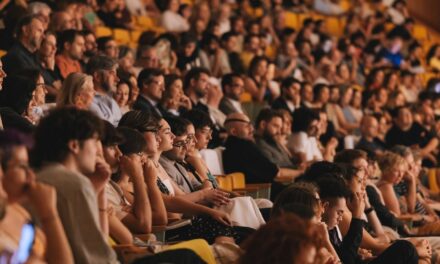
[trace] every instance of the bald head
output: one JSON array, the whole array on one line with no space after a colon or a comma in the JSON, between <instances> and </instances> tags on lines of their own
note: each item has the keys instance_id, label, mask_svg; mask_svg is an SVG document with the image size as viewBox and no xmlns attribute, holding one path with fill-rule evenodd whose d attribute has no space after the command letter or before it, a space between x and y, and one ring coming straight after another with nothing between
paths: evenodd
<instances>
[{"instance_id":1,"label":"bald head","mask_svg":"<svg viewBox=\"0 0 440 264\"><path fill-rule=\"evenodd\" d=\"M369 115L365 115L362 119L361 124L361 132L363 137L369 138L373 138L377 137L379 126L377 119L373 116Z\"/></svg>"},{"instance_id":2,"label":"bald head","mask_svg":"<svg viewBox=\"0 0 440 264\"><path fill-rule=\"evenodd\" d=\"M253 127L248 116L244 114L240 113L234 113L229 115L228 116L224 122L224 126L228 134L229 135L238 137L244 139L253 140Z\"/></svg>"}]
</instances>

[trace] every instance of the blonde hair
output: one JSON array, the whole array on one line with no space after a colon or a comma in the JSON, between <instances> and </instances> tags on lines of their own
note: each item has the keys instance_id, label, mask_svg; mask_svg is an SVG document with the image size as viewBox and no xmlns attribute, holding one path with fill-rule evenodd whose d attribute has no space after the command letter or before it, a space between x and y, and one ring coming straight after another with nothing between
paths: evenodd
<instances>
[{"instance_id":1,"label":"blonde hair","mask_svg":"<svg viewBox=\"0 0 440 264\"><path fill-rule=\"evenodd\" d=\"M93 82L92 76L85 74L76 72L68 75L66 79L64 80L62 88L57 100L57 106L62 107L70 105L75 105L75 99L80 93L83 89L85 84L88 82Z\"/></svg>"},{"instance_id":2,"label":"blonde hair","mask_svg":"<svg viewBox=\"0 0 440 264\"><path fill-rule=\"evenodd\" d=\"M397 154L388 151L386 152L378 158L378 164L382 173L394 168L396 166L403 164L407 164L406 160L401 156Z\"/></svg>"}]
</instances>

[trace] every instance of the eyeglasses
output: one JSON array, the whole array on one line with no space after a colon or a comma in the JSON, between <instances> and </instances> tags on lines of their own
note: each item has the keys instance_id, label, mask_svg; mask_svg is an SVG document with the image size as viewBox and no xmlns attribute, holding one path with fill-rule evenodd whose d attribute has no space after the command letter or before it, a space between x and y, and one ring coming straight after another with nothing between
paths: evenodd
<instances>
[{"instance_id":1,"label":"eyeglasses","mask_svg":"<svg viewBox=\"0 0 440 264\"><path fill-rule=\"evenodd\" d=\"M191 139L192 138L188 138L185 140L173 142L173 147L180 148L184 147L190 143Z\"/></svg>"},{"instance_id":2,"label":"eyeglasses","mask_svg":"<svg viewBox=\"0 0 440 264\"><path fill-rule=\"evenodd\" d=\"M144 157L144 152L137 152L139 153L134 153L134 154L139 156L140 158Z\"/></svg>"}]
</instances>

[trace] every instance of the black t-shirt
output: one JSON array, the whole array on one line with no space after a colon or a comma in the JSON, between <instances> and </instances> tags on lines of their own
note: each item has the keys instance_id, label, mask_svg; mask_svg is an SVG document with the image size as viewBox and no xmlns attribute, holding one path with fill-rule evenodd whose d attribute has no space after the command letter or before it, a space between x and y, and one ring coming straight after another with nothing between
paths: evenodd
<instances>
[{"instance_id":1,"label":"black t-shirt","mask_svg":"<svg viewBox=\"0 0 440 264\"><path fill-rule=\"evenodd\" d=\"M376 138L371 142L362 137L358 143L355 148L358 149L363 150L367 152L369 156L373 156L375 155L377 151L384 151L385 149L385 143L384 143L380 140Z\"/></svg>"},{"instance_id":2,"label":"black t-shirt","mask_svg":"<svg viewBox=\"0 0 440 264\"><path fill-rule=\"evenodd\" d=\"M233 136L229 136L225 143L225 149L223 153L223 162L225 173L242 172L245 174L247 184L248 183L272 183L278 172L278 167L263 155L254 142Z\"/></svg>"},{"instance_id":3,"label":"black t-shirt","mask_svg":"<svg viewBox=\"0 0 440 264\"><path fill-rule=\"evenodd\" d=\"M429 142L435 135L431 133L423 127L418 123L414 122L410 129L406 131L401 130L400 128L395 125L390 129L386 135L385 139L387 147L392 147L396 145L412 146L416 145L422 148L426 146Z\"/></svg>"}]
</instances>

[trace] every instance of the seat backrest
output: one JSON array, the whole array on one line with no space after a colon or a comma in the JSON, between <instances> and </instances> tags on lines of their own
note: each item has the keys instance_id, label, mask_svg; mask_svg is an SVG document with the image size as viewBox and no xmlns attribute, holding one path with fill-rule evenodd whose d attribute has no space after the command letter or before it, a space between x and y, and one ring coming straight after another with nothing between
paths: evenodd
<instances>
[{"instance_id":1,"label":"seat backrest","mask_svg":"<svg viewBox=\"0 0 440 264\"><path fill-rule=\"evenodd\" d=\"M232 181L232 185L233 189L241 189L246 187L245 179L245 175L243 173L239 172L234 172L236 173L231 173L226 175L227 177L231 177Z\"/></svg>"},{"instance_id":2,"label":"seat backrest","mask_svg":"<svg viewBox=\"0 0 440 264\"><path fill-rule=\"evenodd\" d=\"M200 153L203 159L206 163L210 171L213 175L223 175L224 173L224 169L223 165L222 154L224 149L223 147L219 147L215 149L204 149L200 151Z\"/></svg>"},{"instance_id":3,"label":"seat backrest","mask_svg":"<svg viewBox=\"0 0 440 264\"><path fill-rule=\"evenodd\" d=\"M233 189L232 181L232 177L229 177L224 175L220 175L216 177L217 182L220 189L222 189L226 191L232 191Z\"/></svg>"}]
</instances>

